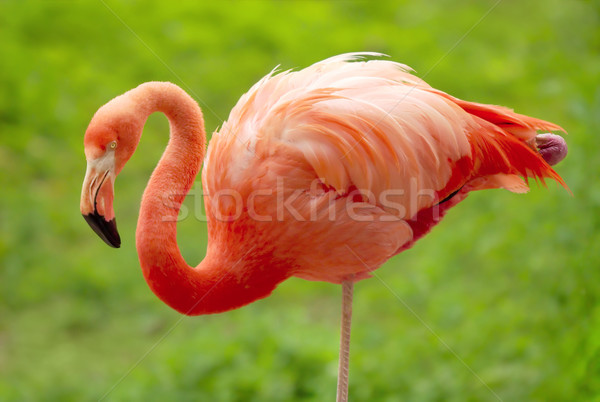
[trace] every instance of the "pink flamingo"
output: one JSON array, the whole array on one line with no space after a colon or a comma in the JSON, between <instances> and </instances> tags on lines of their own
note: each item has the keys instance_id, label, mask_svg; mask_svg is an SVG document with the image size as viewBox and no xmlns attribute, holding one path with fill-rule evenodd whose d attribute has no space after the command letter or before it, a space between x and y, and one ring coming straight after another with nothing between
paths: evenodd
<instances>
[{"instance_id":1,"label":"pink flamingo","mask_svg":"<svg viewBox=\"0 0 600 402\"><path fill-rule=\"evenodd\" d=\"M291 276L343 284L342 331L338 385L338 401L347 400L348 362L352 290L353 282L366 278L388 259L406 249L438 223L447 210L464 199L469 191L500 187L516 193L527 192L528 184L520 177L540 179L551 178L565 186L559 175L550 167L566 155L567 147L562 137L552 134L537 134L537 130L563 131L559 126L500 107L463 101L433 88L408 72L409 67L389 61L360 59L378 54L358 53L333 57L296 72L270 73L243 95L220 130L214 134L205 156L205 133L202 113L196 102L175 84L149 81L103 105L92 119L83 139L88 166L81 196L81 213L94 230L109 246L120 247L113 209L113 182L136 149L147 117L157 110L168 116L171 130L169 143L144 192L136 234L136 245L143 274L153 293L174 309L186 315L212 314L234 309L270 295L277 285ZM183 260L176 242L176 221L181 205L204 161L202 181L205 198L209 241L205 259L193 268Z\"/></svg>"}]
</instances>

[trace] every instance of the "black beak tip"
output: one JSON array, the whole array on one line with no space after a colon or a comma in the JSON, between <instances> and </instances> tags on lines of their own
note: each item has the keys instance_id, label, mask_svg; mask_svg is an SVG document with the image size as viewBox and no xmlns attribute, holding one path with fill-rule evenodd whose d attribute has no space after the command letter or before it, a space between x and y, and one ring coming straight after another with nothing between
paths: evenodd
<instances>
[{"instance_id":1,"label":"black beak tip","mask_svg":"<svg viewBox=\"0 0 600 402\"><path fill-rule=\"evenodd\" d=\"M111 247L118 248L120 247L121 241L117 228L115 219L108 221L96 211L95 212L83 216L86 221L89 225L100 238Z\"/></svg>"}]
</instances>

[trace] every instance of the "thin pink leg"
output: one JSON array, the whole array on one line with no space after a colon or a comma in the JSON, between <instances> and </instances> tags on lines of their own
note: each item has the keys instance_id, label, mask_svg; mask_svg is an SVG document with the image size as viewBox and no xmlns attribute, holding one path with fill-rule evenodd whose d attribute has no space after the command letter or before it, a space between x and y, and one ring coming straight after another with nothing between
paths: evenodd
<instances>
[{"instance_id":1,"label":"thin pink leg","mask_svg":"<svg viewBox=\"0 0 600 402\"><path fill-rule=\"evenodd\" d=\"M348 398L349 357L350 347L351 324L353 291L354 283L352 279L342 282L342 290L343 294L342 301L341 332L341 336L339 362L338 374L337 395L336 402L347 402Z\"/></svg>"}]
</instances>

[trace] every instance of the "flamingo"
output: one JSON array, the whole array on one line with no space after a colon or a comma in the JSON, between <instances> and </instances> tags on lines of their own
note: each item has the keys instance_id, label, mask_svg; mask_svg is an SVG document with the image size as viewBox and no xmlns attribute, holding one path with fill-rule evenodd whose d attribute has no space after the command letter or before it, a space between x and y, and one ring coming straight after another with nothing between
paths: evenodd
<instances>
[{"instance_id":1,"label":"flamingo","mask_svg":"<svg viewBox=\"0 0 600 402\"><path fill-rule=\"evenodd\" d=\"M84 143L87 166L81 197L81 211L88 224L111 247L121 246L113 208L113 185L116 178L136 149L147 117L157 111L164 113L170 122L170 141L149 181L142 198L136 234L136 246L143 275L151 290L170 307L186 315L213 314L235 309L270 295L279 283L291 277L342 284L342 326L337 401L347 401L351 305L354 282L364 279L390 258L411 246L441 220L446 212L475 190L502 188L519 194L528 191L527 177L542 181L548 177L567 187L561 177L550 167L564 158L568 150L563 137L549 132L565 132L559 125L516 113L503 107L464 101L434 88L412 74L408 66L382 59L375 53L349 53L330 58L298 71L270 72L243 95L206 150L203 116L199 105L181 88L169 82L146 82L106 103L95 113L85 133ZM180 207L204 161L202 181L207 216L208 244L205 258L195 268L187 264L181 255L176 240L176 225Z\"/></svg>"}]
</instances>

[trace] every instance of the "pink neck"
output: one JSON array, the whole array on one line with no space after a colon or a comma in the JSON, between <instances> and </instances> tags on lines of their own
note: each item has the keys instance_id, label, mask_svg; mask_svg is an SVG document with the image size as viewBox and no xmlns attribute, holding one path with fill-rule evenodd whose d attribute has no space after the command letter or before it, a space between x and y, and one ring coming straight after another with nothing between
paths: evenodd
<instances>
[{"instance_id":1,"label":"pink neck","mask_svg":"<svg viewBox=\"0 0 600 402\"><path fill-rule=\"evenodd\" d=\"M240 250L220 252L221 244L210 244L205 258L195 269L188 265L180 254L176 238L176 223L181 204L193 184L205 155L205 135L202 113L196 102L180 88L170 83L151 82L141 85L129 93L139 114L144 120L155 111L163 112L169 120L171 130L169 143L149 182L142 199L136 235L136 245L140 262L145 279L154 293L167 304L183 314L194 315L216 313L236 308L268 295L284 277L265 275L263 270L252 268L268 264L268 260L257 256L256 250Z\"/></svg>"}]
</instances>

